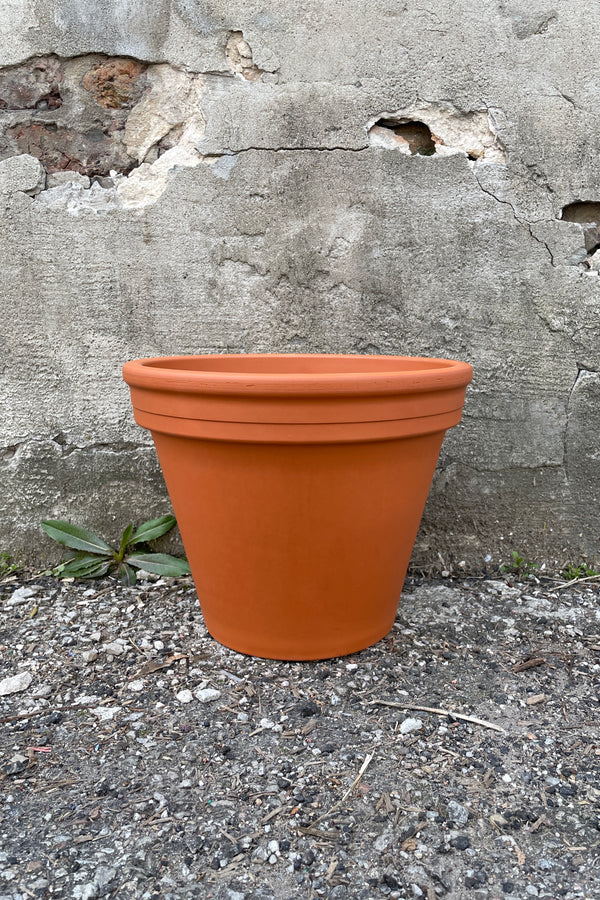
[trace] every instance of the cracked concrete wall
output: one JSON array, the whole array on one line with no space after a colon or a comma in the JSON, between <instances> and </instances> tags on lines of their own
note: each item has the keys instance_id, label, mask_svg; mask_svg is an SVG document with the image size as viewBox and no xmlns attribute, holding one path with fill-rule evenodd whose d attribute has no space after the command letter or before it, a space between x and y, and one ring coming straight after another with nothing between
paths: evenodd
<instances>
[{"instance_id":1,"label":"cracked concrete wall","mask_svg":"<svg viewBox=\"0 0 600 900\"><path fill-rule=\"evenodd\" d=\"M285 4L247 0L111 0L0 0L0 257L2 264L0 475L6 488L0 514L0 548L39 562L51 551L38 529L42 517L68 517L113 536L127 521L164 512L167 501L148 436L134 425L119 367L126 358L182 352L361 352L458 357L476 368L462 424L447 436L414 555L416 564L479 569L508 559L512 550L551 567L600 556L600 252L599 85L594 77L597 23L579 1L565 0L555 8L522 0L359 2Z\"/></svg>"}]
</instances>

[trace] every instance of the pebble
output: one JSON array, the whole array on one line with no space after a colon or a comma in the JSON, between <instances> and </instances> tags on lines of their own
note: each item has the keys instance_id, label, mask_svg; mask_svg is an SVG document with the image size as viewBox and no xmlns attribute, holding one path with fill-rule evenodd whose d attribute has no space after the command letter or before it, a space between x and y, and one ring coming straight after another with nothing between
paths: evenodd
<instances>
[{"instance_id":1,"label":"pebble","mask_svg":"<svg viewBox=\"0 0 600 900\"><path fill-rule=\"evenodd\" d=\"M144 681L141 679L137 679L132 681L128 684L128 690L135 692L141 692L144 688Z\"/></svg>"},{"instance_id":2,"label":"pebble","mask_svg":"<svg viewBox=\"0 0 600 900\"><path fill-rule=\"evenodd\" d=\"M260 720L259 725L260 728L268 730L272 729L275 727L275 723L267 718L264 718Z\"/></svg>"},{"instance_id":3,"label":"pebble","mask_svg":"<svg viewBox=\"0 0 600 900\"><path fill-rule=\"evenodd\" d=\"M393 829L386 829L374 840L374 849L381 853L388 849L392 844L394 840L394 834Z\"/></svg>"},{"instance_id":4,"label":"pebble","mask_svg":"<svg viewBox=\"0 0 600 900\"><path fill-rule=\"evenodd\" d=\"M23 604L27 602L29 598L30 598L40 591L40 587L20 587L13 592L10 598L6 601L6 605L9 607Z\"/></svg>"},{"instance_id":5,"label":"pebble","mask_svg":"<svg viewBox=\"0 0 600 900\"><path fill-rule=\"evenodd\" d=\"M521 595L521 591L515 588L509 586L506 582L493 580L485 582L486 587L506 599L518 599Z\"/></svg>"},{"instance_id":6,"label":"pebble","mask_svg":"<svg viewBox=\"0 0 600 900\"><path fill-rule=\"evenodd\" d=\"M176 694L176 697L179 702L186 704L191 702L194 698L192 691L188 689L183 689Z\"/></svg>"},{"instance_id":7,"label":"pebble","mask_svg":"<svg viewBox=\"0 0 600 900\"><path fill-rule=\"evenodd\" d=\"M194 691L194 695L200 702L205 703L211 702L217 700L221 696L221 692L219 690L210 688L199 688Z\"/></svg>"},{"instance_id":8,"label":"pebble","mask_svg":"<svg viewBox=\"0 0 600 900\"><path fill-rule=\"evenodd\" d=\"M47 684L42 684L32 690L30 696L35 699L45 699L49 697L52 693L52 687Z\"/></svg>"},{"instance_id":9,"label":"pebble","mask_svg":"<svg viewBox=\"0 0 600 900\"><path fill-rule=\"evenodd\" d=\"M452 799L448 804L447 808L448 816L453 822L460 826L466 825L468 819L469 813L467 809L456 801Z\"/></svg>"},{"instance_id":10,"label":"pebble","mask_svg":"<svg viewBox=\"0 0 600 900\"><path fill-rule=\"evenodd\" d=\"M95 649L91 649L86 651L83 651L81 655L83 660L86 664L90 664L98 659L98 653Z\"/></svg>"},{"instance_id":11,"label":"pebble","mask_svg":"<svg viewBox=\"0 0 600 900\"><path fill-rule=\"evenodd\" d=\"M0 681L0 696L7 696L27 689L33 680L33 676L27 672L21 672L13 676L8 676Z\"/></svg>"},{"instance_id":12,"label":"pebble","mask_svg":"<svg viewBox=\"0 0 600 900\"><path fill-rule=\"evenodd\" d=\"M414 718L409 717L402 722L400 726L400 732L403 734L407 734L421 729L423 725L422 720Z\"/></svg>"},{"instance_id":13,"label":"pebble","mask_svg":"<svg viewBox=\"0 0 600 900\"><path fill-rule=\"evenodd\" d=\"M119 641L113 641L103 645L104 652L116 655L121 655L125 653L125 648L123 644Z\"/></svg>"},{"instance_id":14,"label":"pebble","mask_svg":"<svg viewBox=\"0 0 600 900\"><path fill-rule=\"evenodd\" d=\"M4 775L12 775L17 774L25 770L29 763L29 758L21 754L18 753L13 755L8 764L7 764L2 767L2 771Z\"/></svg>"},{"instance_id":15,"label":"pebble","mask_svg":"<svg viewBox=\"0 0 600 900\"><path fill-rule=\"evenodd\" d=\"M117 706L113 707L104 706L100 706L90 710L96 717L102 721L110 721L121 711L121 707Z\"/></svg>"},{"instance_id":16,"label":"pebble","mask_svg":"<svg viewBox=\"0 0 600 900\"><path fill-rule=\"evenodd\" d=\"M457 835L449 841L450 846L454 848L462 851L468 849L471 845L470 838L466 835Z\"/></svg>"}]
</instances>

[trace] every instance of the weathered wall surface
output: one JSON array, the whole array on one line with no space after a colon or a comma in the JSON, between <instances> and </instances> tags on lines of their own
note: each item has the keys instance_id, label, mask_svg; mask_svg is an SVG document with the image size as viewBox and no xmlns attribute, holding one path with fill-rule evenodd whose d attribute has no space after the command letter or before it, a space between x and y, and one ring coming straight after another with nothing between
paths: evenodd
<instances>
[{"instance_id":1,"label":"weathered wall surface","mask_svg":"<svg viewBox=\"0 0 600 900\"><path fill-rule=\"evenodd\" d=\"M184 352L356 352L446 356L469 360L476 369L462 425L447 435L414 560L477 567L509 557L511 549L551 565L598 555L600 535L600 169L598 165L600 84L593 76L600 27L580 0L564 0L553 9L543 3L455 0L283 3L278 0L156 0L0 0L1 435L0 548L41 561L49 548L38 526L43 517L68 517L113 535L126 521L164 512L167 502L148 436L134 425L119 368L126 358Z\"/></svg>"}]
</instances>

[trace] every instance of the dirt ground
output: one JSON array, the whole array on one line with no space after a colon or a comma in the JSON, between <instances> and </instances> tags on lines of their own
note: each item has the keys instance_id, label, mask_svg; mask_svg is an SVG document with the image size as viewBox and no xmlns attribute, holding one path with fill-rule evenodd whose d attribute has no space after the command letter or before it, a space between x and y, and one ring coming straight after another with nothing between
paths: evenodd
<instances>
[{"instance_id":1,"label":"dirt ground","mask_svg":"<svg viewBox=\"0 0 600 900\"><path fill-rule=\"evenodd\" d=\"M352 656L311 663L285 663L246 657L219 645L207 634L191 580L147 580L128 588L111 581L69 583L48 577L0 583L0 900L39 898L207 898L235 900L426 898L504 900L600 898L600 730L599 725L600 581L567 586L556 580L529 576L522 578L407 581L393 631L376 645Z\"/></svg>"}]
</instances>

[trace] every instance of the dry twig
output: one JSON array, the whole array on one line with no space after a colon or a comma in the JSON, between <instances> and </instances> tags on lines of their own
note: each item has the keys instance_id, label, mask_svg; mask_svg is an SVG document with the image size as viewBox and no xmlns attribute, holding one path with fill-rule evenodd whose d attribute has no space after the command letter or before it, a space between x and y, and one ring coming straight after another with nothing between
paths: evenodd
<instances>
[{"instance_id":1,"label":"dry twig","mask_svg":"<svg viewBox=\"0 0 600 900\"><path fill-rule=\"evenodd\" d=\"M548 590L554 592L567 588L576 584L588 582L600 579L600 574L596 574L598 575L589 576L582 578L576 578L568 581L553 588L549 588Z\"/></svg>"},{"instance_id":2,"label":"dry twig","mask_svg":"<svg viewBox=\"0 0 600 900\"><path fill-rule=\"evenodd\" d=\"M377 700L373 700L366 705L380 705L414 711L420 711L443 716L449 718L453 718L461 720L505 734L507 732L502 727L490 722L474 717L442 709L412 704L406 704L393 701Z\"/></svg>"}]
</instances>

